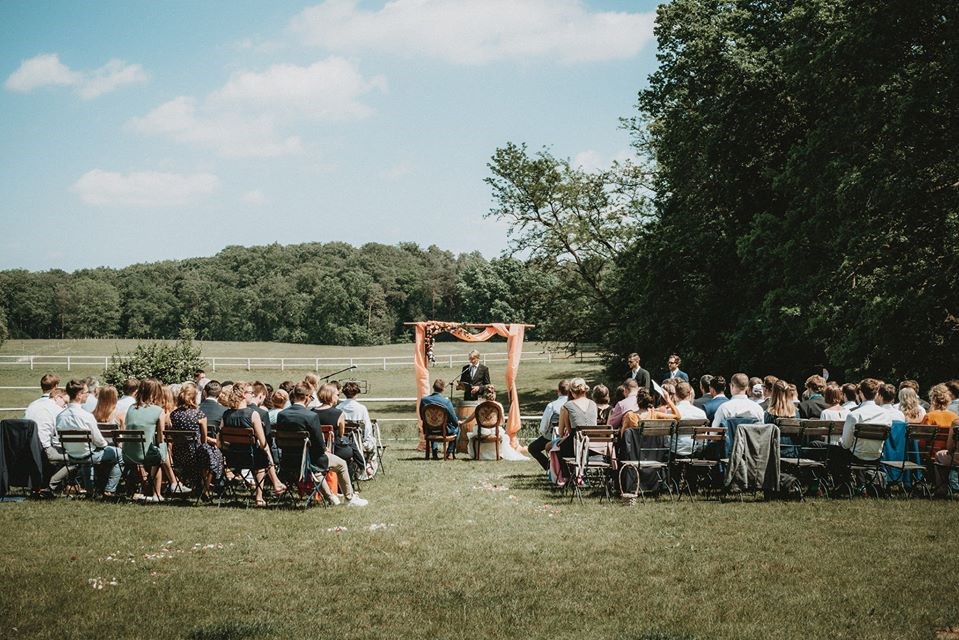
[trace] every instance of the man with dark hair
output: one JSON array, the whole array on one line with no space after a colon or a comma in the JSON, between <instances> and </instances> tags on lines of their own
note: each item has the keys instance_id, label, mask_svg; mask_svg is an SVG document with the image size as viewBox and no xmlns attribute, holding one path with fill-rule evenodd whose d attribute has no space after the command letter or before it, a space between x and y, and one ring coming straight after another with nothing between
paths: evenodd
<instances>
[{"instance_id":1,"label":"man with dark hair","mask_svg":"<svg viewBox=\"0 0 959 640\"><path fill-rule=\"evenodd\" d=\"M692 401L692 405L700 409L705 410L705 406L708 401L712 399L712 395L709 391L709 384L713 377L712 375L707 374L702 376L699 380L700 396L696 398Z\"/></svg>"},{"instance_id":2,"label":"man with dark hair","mask_svg":"<svg viewBox=\"0 0 959 640\"><path fill-rule=\"evenodd\" d=\"M640 366L640 358L639 354L634 352L629 355L627 359L627 363L629 370L628 379L634 380L641 387L645 387L652 395L652 385L650 373Z\"/></svg>"},{"instance_id":3,"label":"man with dark hair","mask_svg":"<svg viewBox=\"0 0 959 640\"><path fill-rule=\"evenodd\" d=\"M354 493L346 461L327 450L320 417L317 413L307 408L306 405L312 397L312 391L306 385L300 384L295 386L290 395L291 406L277 413L276 431L306 431L309 435L310 444L309 453L310 473L324 474L330 469L337 473L339 485L347 502L347 506L356 507L366 506L368 501ZM330 491L325 479L322 484L326 499L334 505L340 504L339 498Z\"/></svg>"},{"instance_id":4,"label":"man with dark hair","mask_svg":"<svg viewBox=\"0 0 959 640\"><path fill-rule=\"evenodd\" d=\"M846 383L841 386L844 399L843 405L842 406L848 410L852 410L859 406L861 399L858 385L854 383Z\"/></svg>"},{"instance_id":5,"label":"man with dark hair","mask_svg":"<svg viewBox=\"0 0 959 640\"><path fill-rule=\"evenodd\" d=\"M55 374L49 373L41 377L40 384L42 393L41 397L31 402L26 409L23 419L32 420L36 423L41 448L50 464L59 467L52 475L49 481L48 488L51 492L56 491L67 477L68 469L65 465L66 457L56 430L56 417L62 410L59 404L51 398L51 393L59 386L59 379Z\"/></svg>"},{"instance_id":6,"label":"man with dark hair","mask_svg":"<svg viewBox=\"0 0 959 640\"><path fill-rule=\"evenodd\" d=\"M128 410L136 401L135 397L140 383L138 379L134 377L129 377L123 382L122 389L122 396L118 399L116 408L117 414L125 417Z\"/></svg>"},{"instance_id":7,"label":"man with dark hair","mask_svg":"<svg viewBox=\"0 0 959 640\"><path fill-rule=\"evenodd\" d=\"M217 401L222 388L220 383L215 380L209 380L202 390L201 394L203 399L199 405L199 410L207 417L207 429L210 437L216 437L222 421L222 417L226 408Z\"/></svg>"},{"instance_id":8,"label":"man with dark hair","mask_svg":"<svg viewBox=\"0 0 959 640\"><path fill-rule=\"evenodd\" d=\"M360 474L360 480L368 479L375 474L377 467L377 459L375 455L376 443L372 425L367 407L355 399L361 392L360 385L355 381L348 381L343 384L342 391L345 398L338 403L337 408L343 412L345 420L363 424L362 450L365 468Z\"/></svg>"},{"instance_id":9,"label":"man with dark hair","mask_svg":"<svg viewBox=\"0 0 959 640\"><path fill-rule=\"evenodd\" d=\"M756 423L762 423L764 415L762 408L756 403L749 399L746 393L748 386L748 376L743 373L736 373L731 377L730 384L731 397L717 406L712 421L713 428L723 426L723 421L739 418L749 419Z\"/></svg>"},{"instance_id":10,"label":"man with dark hair","mask_svg":"<svg viewBox=\"0 0 959 640\"><path fill-rule=\"evenodd\" d=\"M114 495L119 483L121 472L119 463L122 457L119 449L108 444L99 430L96 419L81 407L88 394L85 380L72 379L65 385L70 404L57 416L56 425L58 433L67 430L80 430L90 432L90 439L94 450L89 452L86 445L76 445L68 444L64 446L65 452L73 458L88 461L95 465L105 464L109 466L108 476L103 495L107 497ZM92 491L92 468L91 473L85 479L88 491Z\"/></svg>"},{"instance_id":11,"label":"man with dark hair","mask_svg":"<svg viewBox=\"0 0 959 640\"><path fill-rule=\"evenodd\" d=\"M451 401L443 395L447 384L441 379L436 379L433 384L433 393L423 397L420 402L420 416L422 419L422 413L425 406L436 405L443 407L447 413L447 434L458 436L460 428L459 420ZM438 460L438 445L434 440L431 444L432 456L434 460ZM456 442L455 440L448 444L447 450L450 454L455 450Z\"/></svg>"},{"instance_id":12,"label":"man with dark hair","mask_svg":"<svg viewBox=\"0 0 959 640\"><path fill-rule=\"evenodd\" d=\"M717 409L724 403L729 401L725 394L726 384L726 379L722 376L713 376L709 383L710 399L704 404L703 409L705 412L708 420L712 421L715 416Z\"/></svg>"},{"instance_id":13,"label":"man with dark hair","mask_svg":"<svg viewBox=\"0 0 959 640\"><path fill-rule=\"evenodd\" d=\"M897 389L894 384L886 383L881 383L877 391L877 403L882 409L888 413L893 422L907 422L905 416L901 410L895 406L897 394Z\"/></svg>"},{"instance_id":14,"label":"man with dark hair","mask_svg":"<svg viewBox=\"0 0 959 640\"><path fill-rule=\"evenodd\" d=\"M821 375L812 375L807 378L805 385L808 392L808 398L802 401L799 406L800 417L804 419L819 419L823 410L828 407L823 394L826 387L826 381Z\"/></svg>"},{"instance_id":15,"label":"man with dark hair","mask_svg":"<svg viewBox=\"0 0 959 640\"><path fill-rule=\"evenodd\" d=\"M552 441L554 427L558 426L559 418L559 413L562 407L568 400L570 381L565 379L559 382L557 389L557 397L546 406L540 423L539 436L527 446L527 451L540 465L545 470L549 470L549 460L545 450Z\"/></svg>"},{"instance_id":16,"label":"man with dark hair","mask_svg":"<svg viewBox=\"0 0 959 640\"><path fill-rule=\"evenodd\" d=\"M677 354L673 354L668 357L667 363L668 369L667 379L673 379L678 378L685 382L689 382L688 374L680 370L681 359Z\"/></svg>"}]
</instances>

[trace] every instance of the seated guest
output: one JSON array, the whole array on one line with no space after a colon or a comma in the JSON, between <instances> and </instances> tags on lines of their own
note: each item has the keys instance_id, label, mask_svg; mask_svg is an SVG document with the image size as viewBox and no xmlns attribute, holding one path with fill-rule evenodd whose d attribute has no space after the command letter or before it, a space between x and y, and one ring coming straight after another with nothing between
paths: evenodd
<instances>
[{"instance_id":1,"label":"seated guest","mask_svg":"<svg viewBox=\"0 0 959 640\"><path fill-rule=\"evenodd\" d=\"M675 383L670 381L664 381L660 386L666 396L662 396L658 394L650 394L654 396L654 401L658 401L658 403L655 407L656 410L667 414L670 410L667 400L670 399L675 403Z\"/></svg>"},{"instance_id":2,"label":"seated guest","mask_svg":"<svg viewBox=\"0 0 959 640\"><path fill-rule=\"evenodd\" d=\"M854 434L856 425L863 423L887 425L893 424L890 415L875 402L881 382L870 377L860 381L858 388L863 398L863 402L846 416L841 439L838 446L833 445L829 456L830 470L834 478L842 479L848 476L848 467L853 458L864 460L875 460L880 456L883 443L872 440L857 441Z\"/></svg>"},{"instance_id":3,"label":"seated guest","mask_svg":"<svg viewBox=\"0 0 959 640\"><path fill-rule=\"evenodd\" d=\"M695 406L689 401L692 394L692 387L687 383L681 383L676 386L676 408L679 418L683 420L707 420L705 411L700 408ZM679 456L690 456L693 452L693 441L692 436L687 435L676 437L674 453Z\"/></svg>"},{"instance_id":4,"label":"seated guest","mask_svg":"<svg viewBox=\"0 0 959 640\"><path fill-rule=\"evenodd\" d=\"M113 496L117 489L121 475L121 468L119 464L121 457L120 450L108 444L102 435L92 414L82 408L88 394L86 381L75 379L69 381L66 386L69 402L65 409L56 416L56 428L58 433L67 430L80 430L89 432L93 448L91 453L85 445L68 444L63 449L73 460L88 460L95 465L108 465L108 476L103 494L106 498ZM92 473L84 478L87 490L91 492L93 488Z\"/></svg>"},{"instance_id":5,"label":"seated guest","mask_svg":"<svg viewBox=\"0 0 959 640\"><path fill-rule=\"evenodd\" d=\"M66 404L62 399L58 402L53 396L54 392L58 390L59 378L55 374L49 373L42 376L40 382L42 395L37 399L31 402L26 409L23 419L32 420L37 424L37 432L41 449L50 465L58 468L52 475L48 483L48 489L51 493L57 491L68 476L68 468L64 465L66 457L58 436L56 428L56 419L58 415L64 408Z\"/></svg>"},{"instance_id":6,"label":"seated guest","mask_svg":"<svg viewBox=\"0 0 959 640\"><path fill-rule=\"evenodd\" d=\"M768 375L762 379L764 400L760 403L763 410L764 410L768 407L772 394L773 385L778 380L778 376Z\"/></svg>"},{"instance_id":7,"label":"seated guest","mask_svg":"<svg viewBox=\"0 0 959 640\"><path fill-rule=\"evenodd\" d=\"M669 412L658 411L654 406L655 401L651 394L644 389L640 388L636 396L637 406L637 410L628 412L623 418L620 433L621 437L628 429L636 428L641 420L674 420L680 417L679 410L668 395L664 397L665 404L668 408Z\"/></svg>"},{"instance_id":8,"label":"seated guest","mask_svg":"<svg viewBox=\"0 0 959 640\"><path fill-rule=\"evenodd\" d=\"M213 481L219 482L223 475L224 461L222 452L216 447L216 438L209 436L207 418L196 404L197 388L195 383L189 382L182 385L176 399L178 407L169 415L172 429L197 433L197 442L190 441L186 446L175 446L173 453L174 457L187 471L194 487L201 487L200 492L201 497L209 497L209 489Z\"/></svg>"},{"instance_id":9,"label":"seated guest","mask_svg":"<svg viewBox=\"0 0 959 640\"><path fill-rule=\"evenodd\" d=\"M947 496L949 492L948 485L949 480L948 475L957 468L959 468L959 444L954 437L955 433L955 428L959 427L959 420L955 420L950 427L945 448L937 451L935 455L935 459L937 464L935 468L936 478L936 487L935 496L940 497Z\"/></svg>"},{"instance_id":10,"label":"seated guest","mask_svg":"<svg viewBox=\"0 0 959 640\"><path fill-rule=\"evenodd\" d=\"M139 380L134 377L129 377L123 382L122 389L122 395L117 402L117 414L125 418L128 410L136 401L136 393L139 386Z\"/></svg>"},{"instance_id":11,"label":"seated guest","mask_svg":"<svg viewBox=\"0 0 959 640\"><path fill-rule=\"evenodd\" d=\"M262 486L268 469L275 494L281 494L288 489L282 484L276 476L273 463L272 451L269 443L266 438L263 423L259 412L248 404L254 395L253 384L239 381L234 384L229 397L229 409L224 412L221 427L229 427L252 428L257 446L256 457L257 464L260 468L255 470L256 483L255 496L255 502L257 506L262 507L267 506L262 494Z\"/></svg>"},{"instance_id":12,"label":"seated guest","mask_svg":"<svg viewBox=\"0 0 959 640\"><path fill-rule=\"evenodd\" d=\"M581 427L596 426L597 422L597 405L587 396L589 388L583 378L575 378L570 382L569 389L570 397L560 410L559 419L559 454L561 459L574 456L575 432Z\"/></svg>"},{"instance_id":13,"label":"seated guest","mask_svg":"<svg viewBox=\"0 0 959 640\"><path fill-rule=\"evenodd\" d=\"M947 437L951 426L954 421L959 419L959 415L948 409L949 404L951 400L951 395L946 384L937 384L931 388L929 393L930 405L930 409L926 414L921 424L934 425L939 427L939 435L936 440L943 443Z\"/></svg>"},{"instance_id":14,"label":"seated guest","mask_svg":"<svg viewBox=\"0 0 959 640\"><path fill-rule=\"evenodd\" d=\"M421 417L424 406L437 405L445 409L447 413L447 434L458 436L460 427L459 421L452 403L443 393L446 387L446 383L441 379L436 379L433 384L433 393L423 397L420 402L420 409ZM433 441L431 443L432 458L436 460L439 458L437 442ZM448 444L447 451L448 454L454 454L456 444L455 440Z\"/></svg>"},{"instance_id":15,"label":"seated guest","mask_svg":"<svg viewBox=\"0 0 959 640\"><path fill-rule=\"evenodd\" d=\"M372 476L376 470L376 460L375 452L377 443L367 407L355 399L361 392L359 384L354 381L347 381L342 388L342 393L346 397L337 404L337 408L342 411L346 420L362 424L363 428L362 444L364 456L366 463L365 476Z\"/></svg>"},{"instance_id":16,"label":"seated guest","mask_svg":"<svg viewBox=\"0 0 959 640\"><path fill-rule=\"evenodd\" d=\"M609 426L617 428L621 427L622 423L623 417L628 411L637 411L637 393L640 387L635 379L627 379L624 384L626 392L625 398L617 403L610 412L608 423Z\"/></svg>"},{"instance_id":17,"label":"seated guest","mask_svg":"<svg viewBox=\"0 0 959 640\"><path fill-rule=\"evenodd\" d=\"M125 429L129 431L144 431L145 444L131 443L123 443L123 457L125 461L145 467L159 467L154 476L152 492L144 499L149 502L163 501L161 492L163 473L167 475L175 492L190 491L177 480L170 463L166 445L163 440L163 429L168 425L169 415L163 408L167 401L163 388L158 380L148 378L140 381L136 394L136 403L129 408L124 419ZM141 480L147 481L146 474L141 472Z\"/></svg>"},{"instance_id":18,"label":"seated guest","mask_svg":"<svg viewBox=\"0 0 959 640\"><path fill-rule=\"evenodd\" d=\"M550 445L554 438L554 428L558 429L560 412L568 399L570 382L564 379L559 382L557 389L557 397L545 407L540 423L539 436L528 445L527 450L545 471L549 471L549 459L545 451Z\"/></svg>"},{"instance_id":19,"label":"seated guest","mask_svg":"<svg viewBox=\"0 0 959 640\"><path fill-rule=\"evenodd\" d=\"M826 387L826 380L820 375L812 375L807 378L805 385L808 392L808 397L799 404L798 410L801 418L806 419L818 419L822 411L827 405L823 394Z\"/></svg>"},{"instance_id":20,"label":"seated guest","mask_svg":"<svg viewBox=\"0 0 959 640\"><path fill-rule=\"evenodd\" d=\"M609 389L601 384L597 384L592 391L592 398L597 407L597 425L606 425L612 408L610 404L610 398Z\"/></svg>"},{"instance_id":21,"label":"seated guest","mask_svg":"<svg viewBox=\"0 0 959 640\"><path fill-rule=\"evenodd\" d=\"M929 403L923 400L920 396L920 389L919 384L916 380L908 379L900 382L899 387L900 391L905 388L910 388L917 394L919 404L923 411L923 415L929 408Z\"/></svg>"},{"instance_id":22,"label":"seated guest","mask_svg":"<svg viewBox=\"0 0 959 640\"><path fill-rule=\"evenodd\" d=\"M747 418L757 423L763 422L763 411L761 407L749 399L746 394L746 389L748 385L748 377L743 373L738 373L733 375L730 381L730 389L732 396L726 401L722 402L715 407L711 427L723 426L725 420L737 418ZM707 405L707 417L709 414L711 405Z\"/></svg>"},{"instance_id":23,"label":"seated guest","mask_svg":"<svg viewBox=\"0 0 959 640\"><path fill-rule=\"evenodd\" d=\"M854 383L846 383L841 386L844 398L843 407L850 411L856 408L862 402L862 398L860 394L858 385Z\"/></svg>"},{"instance_id":24,"label":"seated guest","mask_svg":"<svg viewBox=\"0 0 959 640\"><path fill-rule=\"evenodd\" d=\"M496 390L494 385L490 384L483 387L483 401L479 404L471 417L463 422L472 422L476 425L468 434L468 450L470 457L477 457L481 459L495 459L496 448L495 443L489 440L478 444L476 438L480 436L491 437L496 435L498 426L499 454L501 459L511 461L524 461L529 459L511 446L509 435L504 426L503 420L506 415L503 406L496 400ZM478 413L480 407L488 402L496 405L499 422L497 426L484 426L480 424ZM477 446L479 446L480 456L475 455Z\"/></svg>"},{"instance_id":25,"label":"seated guest","mask_svg":"<svg viewBox=\"0 0 959 640\"><path fill-rule=\"evenodd\" d=\"M209 380L203 388L201 392L202 398L198 408L205 416L207 420L207 429L209 437L215 438L218 433L223 414L227 407L219 402L219 398L222 388L220 382L213 380Z\"/></svg>"},{"instance_id":26,"label":"seated guest","mask_svg":"<svg viewBox=\"0 0 959 640\"><path fill-rule=\"evenodd\" d=\"M692 404L696 407L704 410L705 404L713 398L709 391L709 384L713 377L713 375L702 375L699 381L700 396L692 400Z\"/></svg>"},{"instance_id":27,"label":"seated guest","mask_svg":"<svg viewBox=\"0 0 959 640\"><path fill-rule=\"evenodd\" d=\"M306 431L309 435L310 446L309 451L309 469L314 475L314 480L319 480L328 470L332 470L338 475L338 484L342 489L348 506L357 507L367 506L368 501L354 493L346 461L327 450L320 416L315 412L308 409L306 405L311 399L311 387L302 383L295 386L290 395L291 405L277 414L276 430L281 431ZM325 498L334 505L340 504L339 498L331 492L324 478L321 485Z\"/></svg>"},{"instance_id":28,"label":"seated guest","mask_svg":"<svg viewBox=\"0 0 959 640\"><path fill-rule=\"evenodd\" d=\"M896 407L901 412L908 423L914 424L921 423L926 414L926 410L921 405L917 394L915 390L909 386L904 386L900 385L898 396L899 401Z\"/></svg>"},{"instance_id":29,"label":"seated guest","mask_svg":"<svg viewBox=\"0 0 959 640\"><path fill-rule=\"evenodd\" d=\"M947 408L950 411L958 415L959 415L959 379L954 379L943 383L947 388L951 396L951 401Z\"/></svg>"},{"instance_id":30,"label":"seated guest","mask_svg":"<svg viewBox=\"0 0 959 640\"><path fill-rule=\"evenodd\" d=\"M289 396L286 390L278 389L273 392L268 400L270 407L268 414L271 426L276 424L276 419L279 412L290 406Z\"/></svg>"},{"instance_id":31,"label":"seated guest","mask_svg":"<svg viewBox=\"0 0 959 640\"><path fill-rule=\"evenodd\" d=\"M87 399L83 405L84 409L92 414L97 405L99 392L101 387L97 379L88 376L85 380L88 392Z\"/></svg>"},{"instance_id":32,"label":"seated guest","mask_svg":"<svg viewBox=\"0 0 959 640\"><path fill-rule=\"evenodd\" d=\"M751 383L751 389L750 398L758 404L762 404L766 399L763 385L760 378L760 382L756 383Z\"/></svg>"},{"instance_id":33,"label":"seated guest","mask_svg":"<svg viewBox=\"0 0 959 640\"><path fill-rule=\"evenodd\" d=\"M710 380L709 387L710 398L703 407L708 419L712 422L718 409L723 404L730 399L725 395L726 381L723 376L715 376Z\"/></svg>"},{"instance_id":34,"label":"seated guest","mask_svg":"<svg viewBox=\"0 0 959 640\"><path fill-rule=\"evenodd\" d=\"M345 460L350 466L351 474L354 478L365 472L365 461L361 451L359 451L350 437L345 437L345 418L343 412L335 406L338 399L338 391L333 383L324 383L318 391L317 395L320 405L312 409L320 417L322 425L333 425L336 430L336 437L334 441L334 453Z\"/></svg>"},{"instance_id":35,"label":"seated guest","mask_svg":"<svg viewBox=\"0 0 959 640\"><path fill-rule=\"evenodd\" d=\"M779 379L773 385L772 395L768 406L763 415L762 422L769 424L775 424L779 418L801 418L801 404L798 408L791 400L788 383L784 380Z\"/></svg>"},{"instance_id":36,"label":"seated guest","mask_svg":"<svg viewBox=\"0 0 959 640\"><path fill-rule=\"evenodd\" d=\"M116 388L112 385L107 385L100 388L96 405L92 413L99 424L109 424L116 425L117 428L122 429L124 424L125 415L120 415L117 409L118 396Z\"/></svg>"},{"instance_id":37,"label":"seated guest","mask_svg":"<svg viewBox=\"0 0 959 640\"><path fill-rule=\"evenodd\" d=\"M845 419L850 411L842 404L844 397L841 387L835 386L827 386L824 396L827 406L820 415L820 420L840 421Z\"/></svg>"},{"instance_id":38,"label":"seated guest","mask_svg":"<svg viewBox=\"0 0 959 640\"><path fill-rule=\"evenodd\" d=\"M897 389L894 384L884 383L880 385L878 392L878 400L877 404L881 404L882 408L889 413L893 422L907 422L904 414L895 405L897 394Z\"/></svg>"}]
</instances>

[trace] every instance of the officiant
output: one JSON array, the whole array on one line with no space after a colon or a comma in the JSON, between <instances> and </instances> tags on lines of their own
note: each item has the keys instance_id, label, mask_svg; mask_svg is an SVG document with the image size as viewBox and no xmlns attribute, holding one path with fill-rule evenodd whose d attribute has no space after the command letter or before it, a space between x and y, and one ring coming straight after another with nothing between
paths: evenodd
<instances>
[{"instance_id":1,"label":"officiant","mask_svg":"<svg viewBox=\"0 0 959 640\"><path fill-rule=\"evenodd\" d=\"M480 354L477 350L473 350L468 354L469 364L465 365L460 373L458 388L465 390L464 391L463 401L475 401L483 397L486 387L490 382L489 369L484 365L480 363Z\"/></svg>"}]
</instances>

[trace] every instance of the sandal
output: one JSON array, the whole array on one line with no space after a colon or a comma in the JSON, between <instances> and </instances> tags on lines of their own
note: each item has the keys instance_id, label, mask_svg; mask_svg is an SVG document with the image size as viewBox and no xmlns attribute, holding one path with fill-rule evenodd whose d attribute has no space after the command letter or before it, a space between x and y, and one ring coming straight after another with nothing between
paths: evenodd
<instances>
[{"instance_id":1,"label":"sandal","mask_svg":"<svg viewBox=\"0 0 959 640\"><path fill-rule=\"evenodd\" d=\"M256 500L255 504L255 508L265 508L268 506L266 501L261 499L262 500Z\"/></svg>"}]
</instances>

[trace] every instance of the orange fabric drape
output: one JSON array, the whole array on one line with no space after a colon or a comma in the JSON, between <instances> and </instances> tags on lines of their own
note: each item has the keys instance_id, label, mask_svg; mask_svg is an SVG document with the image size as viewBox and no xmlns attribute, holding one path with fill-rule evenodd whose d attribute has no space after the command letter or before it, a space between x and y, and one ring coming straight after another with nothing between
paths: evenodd
<instances>
[{"instance_id":1,"label":"orange fabric drape","mask_svg":"<svg viewBox=\"0 0 959 640\"><path fill-rule=\"evenodd\" d=\"M511 445L515 448L520 447L515 434L521 429L520 410L516 385L516 376L521 358L526 325L518 324L491 323L481 333L473 334L463 329L450 332L455 338L468 342L484 342L497 335L507 338L507 360L505 376L510 405L506 426ZM415 345L414 364L417 386L417 416L419 416L420 398L430 393L428 361L424 350L426 322L416 322L415 327ZM420 433L420 446L426 446Z\"/></svg>"}]
</instances>

